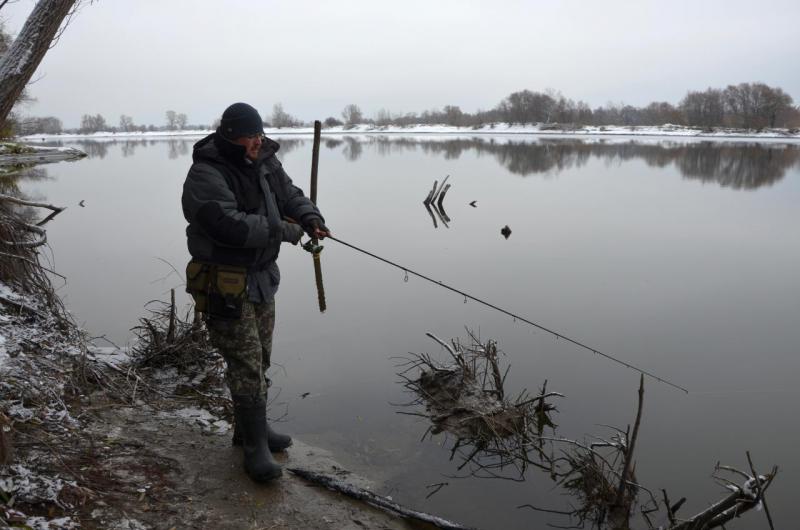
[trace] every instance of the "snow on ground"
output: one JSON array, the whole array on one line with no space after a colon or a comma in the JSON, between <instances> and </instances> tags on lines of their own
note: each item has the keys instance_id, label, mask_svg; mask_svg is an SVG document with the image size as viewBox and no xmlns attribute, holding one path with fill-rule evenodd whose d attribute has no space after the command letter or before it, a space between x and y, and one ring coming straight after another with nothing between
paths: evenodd
<instances>
[{"instance_id":1,"label":"snow on ground","mask_svg":"<svg viewBox=\"0 0 800 530\"><path fill-rule=\"evenodd\" d=\"M129 353L126 349L114 347L101 347L93 345L87 345L87 352L91 359L104 362L118 368L130 362L130 358Z\"/></svg>"},{"instance_id":2,"label":"snow on ground","mask_svg":"<svg viewBox=\"0 0 800 530\"><path fill-rule=\"evenodd\" d=\"M383 134L412 135L466 135L470 136L491 135L542 135L564 137L574 136L679 137L711 139L729 139L733 138L762 139L800 140L800 131L784 129L776 129L750 130L719 128L709 131L698 128L676 125L650 126L582 126L574 128L555 126L545 124L523 125L503 123L494 123L476 127L458 127L446 125L379 126L370 124L360 124L352 127L340 126L323 129L323 135L362 135ZM99 132L88 134L30 135L19 139L28 142L65 139L151 139L177 137L198 137L210 134L213 130L186 130L184 131L110 132ZM269 136L298 135L313 135L313 127L298 127L296 128L266 128L265 133Z\"/></svg>"},{"instance_id":3,"label":"snow on ground","mask_svg":"<svg viewBox=\"0 0 800 530\"><path fill-rule=\"evenodd\" d=\"M69 433L81 426L69 413L62 399L66 377L58 367L60 362L80 354L78 335L67 331L59 331L55 318L48 311L44 302L31 295L25 295L0 281L0 297L18 304L9 308L8 302L0 304L0 410L11 421L15 431L22 425L37 426L44 432ZM69 517L48 518L28 513L21 506L54 506L68 510L72 508L71 502L66 500L73 492L81 490L74 481L67 480L47 469L45 456L38 454L34 456L15 458L13 465L0 466L0 495L6 502L0 504L0 520L25 528L40 530L79 528L78 524ZM18 306L24 306L28 311L18 311Z\"/></svg>"},{"instance_id":4,"label":"snow on ground","mask_svg":"<svg viewBox=\"0 0 800 530\"><path fill-rule=\"evenodd\" d=\"M79 155L84 153L74 148L68 147L53 147L30 145L19 146L19 144L9 143L0 143L0 155L19 155L38 154L42 155L57 154Z\"/></svg>"},{"instance_id":5,"label":"snow on ground","mask_svg":"<svg viewBox=\"0 0 800 530\"><path fill-rule=\"evenodd\" d=\"M196 407L187 407L176 410L162 411L158 413L158 417L165 418L177 418L192 424L196 424L200 426L203 432L219 434L225 434L232 428L231 424L225 420L220 419L205 409Z\"/></svg>"}]
</instances>

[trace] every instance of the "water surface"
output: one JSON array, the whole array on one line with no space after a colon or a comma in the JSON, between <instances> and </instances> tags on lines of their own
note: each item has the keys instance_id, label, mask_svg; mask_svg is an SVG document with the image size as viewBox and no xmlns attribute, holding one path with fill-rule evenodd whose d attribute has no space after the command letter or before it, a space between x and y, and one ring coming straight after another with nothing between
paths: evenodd
<instances>
[{"instance_id":1,"label":"water surface","mask_svg":"<svg viewBox=\"0 0 800 530\"><path fill-rule=\"evenodd\" d=\"M648 380L637 467L640 482L654 489L667 488L672 498L689 497L683 515L702 509L725 493L709 477L717 461L746 468L745 450L750 450L762 470L776 463L783 469L771 491L770 506L779 527L790 526L800 464L795 452L800 443L797 413L800 333L800 146L796 144L636 139L475 138L444 136L401 137L324 137L320 163L319 204L335 235L641 366L691 390L689 396ZM285 246L280 257L283 280L278 296L274 378L289 415L285 428L310 443L332 449L340 460L382 483L382 491L409 505L485 528L529 528L565 520L515 508L524 503L563 510L568 501L545 475L532 471L525 482L459 478L458 463L449 461L451 440L441 436L419 442L428 427L423 419L396 414L399 405L411 399L397 382L397 360L414 351L441 355L439 346L423 336L427 330L443 338L465 336L464 326L498 341L512 367L507 382L513 392L543 384L568 396L559 405L559 433L572 438L608 433L599 423L623 427L634 420L638 374L418 279L329 241L321 257L328 311L319 313L311 257L298 248ZM147 301L168 296L187 260L180 196L194 139L64 143L89 152L88 160L47 166L44 176L17 184L28 194L69 208L48 226L54 266L69 279L60 291L77 320L93 333L125 344ZM279 138L284 166L297 183L307 189L311 143L306 137ZM444 204L450 223L434 225L422 202L434 182L450 174L451 187ZM751 513L736 528L766 528L762 514ZM429 500L426 485L449 482ZM499 234L505 224L513 231L508 241Z\"/></svg>"}]
</instances>

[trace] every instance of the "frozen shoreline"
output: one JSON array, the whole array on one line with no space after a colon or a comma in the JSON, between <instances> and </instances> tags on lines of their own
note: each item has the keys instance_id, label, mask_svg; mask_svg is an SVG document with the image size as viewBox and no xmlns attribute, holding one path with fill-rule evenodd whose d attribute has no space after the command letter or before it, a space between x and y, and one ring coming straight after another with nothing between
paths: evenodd
<instances>
[{"instance_id":1,"label":"frozen shoreline","mask_svg":"<svg viewBox=\"0 0 800 530\"><path fill-rule=\"evenodd\" d=\"M737 140L760 141L765 140L800 141L800 132L786 129L766 129L759 131L739 129L725 129L721 128L710 131L690 127L669 125L659 126L586 126L574 129L558 128L547 125L512 125L505 123L500 123L482 126L478 128L441 125L387 126L383 127L367 124L363 124L348 128L341 126L322 129L323 136L378 135L444 135L467 136L507 135L559 137L659 137L712 140ZM17 140L28 142L74 139L152 139L182 137L199 137L210 134L213 130L186 130L182 131L116 132L98 132L90 134L40 134L21 137ZM299 127L297 128L266 128L265 133L269 136L313 136L313 127Z\"/></svg>"}]
</instances>

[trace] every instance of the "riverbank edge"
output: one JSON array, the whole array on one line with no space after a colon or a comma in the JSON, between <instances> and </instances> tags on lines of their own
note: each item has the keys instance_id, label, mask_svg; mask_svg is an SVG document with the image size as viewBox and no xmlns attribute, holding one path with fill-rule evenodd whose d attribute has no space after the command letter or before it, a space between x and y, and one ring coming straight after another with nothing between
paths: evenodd
<instances>
[{"instance_id":1,"label":"riverbank edge","mask_svg":"<svg viewBox=\"0 0 800 530\"><path fill-rule=\"evenodd\" d=\"M755 130L723 128L706 129L672 125L656 126L588 126L576 127L556 125L514 125L506 123L498 123L475 127L460 127L444 125L417 125L404 127L363 124L352 126L339 126L322 129L322 136L381 135L442 135L465 136L495 136L512 135L540 137L644 137L691 138L713 140L729 140L733 139L757 141L762 140L777 140L800 141L800 131L795 129L769 129ZM202 130L129 132L118 132L108 131L85 134L37 134L16 138L17 141L28 142L80 139L88 140L113 138L128 139L151 139L177 137L196 137L208 135L214 130ZM267 136L313 135L313 127L281 128L267 128L263 129Z\"/></svg>"}]
</instances>

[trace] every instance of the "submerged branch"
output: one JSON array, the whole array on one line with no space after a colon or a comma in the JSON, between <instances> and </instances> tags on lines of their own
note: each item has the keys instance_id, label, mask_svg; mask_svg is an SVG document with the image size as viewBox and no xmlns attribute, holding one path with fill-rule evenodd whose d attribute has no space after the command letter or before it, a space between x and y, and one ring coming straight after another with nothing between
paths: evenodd
<instances>
[{"instance_id":1,"label":"submerged branch","mask_svg":"<svg viewBox=\"0 0 800 530\"><path fill-rule=\"evenodd\" d=\"M298 468L286 468L292 473L304 479L355 499L363 501L371 505L406 518L425 522L445 530L471 530L471 528L445 519L437 516L405 507L387 498L367 490L326 475Z\"/></svg>"}]
</instances>

